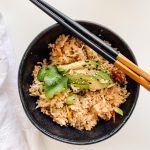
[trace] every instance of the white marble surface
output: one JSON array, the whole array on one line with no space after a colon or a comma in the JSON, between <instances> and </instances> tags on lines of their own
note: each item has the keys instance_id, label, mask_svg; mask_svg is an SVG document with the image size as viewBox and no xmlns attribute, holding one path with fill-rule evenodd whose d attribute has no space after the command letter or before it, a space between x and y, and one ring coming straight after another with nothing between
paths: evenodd
<instances>
[{"instance_id":1,"label":"white marble surface","mask_svg":"<svg viewBox=\"0 0 150 150\"><path fill-rule=\"evenodd\" d=\"M150 72L150 40L150 0L77 0L73 1L69 0L48 0L51 4L59 9L71 17L75 19L82 20L87 20L96 22L101 24L113 30L117 33L127 42L134 52L140 66L141 67L149 72ZM109 139L103 142L87 146L79 146L71 145L59 142L55 140L49 138L41 133L35 129L36 133L36 141L31 135L31 127L34 131L34 127L30 124L30 128L26 128L26 132L27 138L29 142L31 150L35 150L39 149L44 150L53 149L60 150L81 150L100 149L107 150L111 149L120 150L150 150L150 121L149 117L150 111L150 93L145 90L146 89L141 88L139 97L138 102L134 111L131 117L124 127L115 135ZM17 63L19 63L25 50L33 38L41 31L55 22L32 4L27 0L0 0L0 12L2 12L5 18L10 36L12 42ZM36 142L41 141L43 142Z\"/></svg>"}]
</instances>

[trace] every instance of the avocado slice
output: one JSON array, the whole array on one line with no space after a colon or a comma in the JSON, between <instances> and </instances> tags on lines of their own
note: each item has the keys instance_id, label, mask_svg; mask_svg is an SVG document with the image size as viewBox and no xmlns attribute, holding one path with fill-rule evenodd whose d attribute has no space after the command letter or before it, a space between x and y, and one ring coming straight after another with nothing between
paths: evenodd
<instances>
[{"instance_id":1,"label":"avocado slice","mask_svg":"<svg viewBox=\"0 0 150 150\"><path fill-rule=\"evenodd\" d=\"M99 90L106 87L106 86L103 85L105 84L100 83L98 79L93 76L92 76L85 74L76 74L72 75L67 75L67 76L69 79L69 83L72 83L76 85L80 85L77 87L82 87L82 85L88 85L89 90L94 91Z\"/></svg>"},{"instance_id":2,"label":"avocado slice","mask_svg":"<svg viewBox=\"0 0 150 150\"><path fill-rule=\"evenodd\" d=\"M92 76L93 76L98 79L101 83L106 85L106 87L111 84L113 83L113 82L109 74L105 72L101 71L94 70L90 70L89 72L88 70L88 74Z\"/></svg>"},{"instance_id":3,"label":"avocado slice","mask_svg":"<svg viewBox=\"0 0 150 150\"><path fill-rule=\"evenodd\" d=\"M82 77L87 76L84 74L74 74L72 75L68 74L66 75L69 79L69 83L77 84L82 85L89 84L87 80Z\"/></svg>"},{"instance_id":4,"label":"avocado slice","mask_svg":"<svg viewBox=\"0 0 150 150\"><path fill-rule=\"evenodd\" d=\"M99 65L100 64L96 61L91 60L87 60L85 61L80 61L65 65L61 65L57 66L57 67L60 72L63 71L67 71L71 69L78 69L85 68L85 67L90 69L94 69L92 68L97 69Z\"/></svg>"},{"instance_id":5,"label":"avocado slice","mask_svg":"<svg viewBox=\"0 0 150 150\"><path fill-rule=\"evenodd\" d=\"M89 89L89 85L88 81L82 78L78 77L77 77L74 75L70 75L68 74L67 76L69 80L69 84L71 84L76 87L78 87L81 91L84 90L88 90Z\"/></svg>"},{"instance_id":6,"label":"avocado slice","mask_svg":"<svg viewBox=\"0 0 150 150\"><path fill-rule=\"evenodd\" d=\"M71 84L76 87L77 87L82 91L88 90L89 88L89 84Z\"/></svg>"}]
</instances>

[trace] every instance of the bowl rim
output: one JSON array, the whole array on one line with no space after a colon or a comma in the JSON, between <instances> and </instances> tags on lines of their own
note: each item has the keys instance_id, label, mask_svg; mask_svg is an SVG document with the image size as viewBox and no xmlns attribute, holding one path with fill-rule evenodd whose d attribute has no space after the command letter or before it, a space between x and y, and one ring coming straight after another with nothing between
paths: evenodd
<instances>
[{"instance_id":1,"label":"bowl rim","mask_svg":"<svg viewBox=\"0 0 150 150\"><path fill-rule=\"evenodd\" d=\"M136 91L137 90L134 102L128 114L124 119L124 121L120 124L113 130L108 134L107 134L104 136L93 140L87 141L78 141L66 139L53 134L49 132L41 126L37 124L33 117L30 114L27 109L22 92L21 87L21 75L23 67L24 62L30 50L35 43L48 31L58 26L60 26L60 24L56 23L52 25L43 30L38 34L36 36L31 42L27 48L23 55L19 66L18 77L18 89L20 97L20 99L22 103L22 105L27 116L34 126L47 136L59 141L70 144L79 145L85 145L97 143L105 140L111 137L117 133L124 125L128 120L133 112L134 109L137 103L137 102L139 95L140 87L138 83ZM77 22L85 24L92 24L103 28L104 29L105 29L113 34L122 41L127 48L130 52L135 62L136 65L137 63L137 61L133 52L126 42L116 33L108 28L100 24L94 22L82 20L77 20Z\"/></svg>"}]
</instances>

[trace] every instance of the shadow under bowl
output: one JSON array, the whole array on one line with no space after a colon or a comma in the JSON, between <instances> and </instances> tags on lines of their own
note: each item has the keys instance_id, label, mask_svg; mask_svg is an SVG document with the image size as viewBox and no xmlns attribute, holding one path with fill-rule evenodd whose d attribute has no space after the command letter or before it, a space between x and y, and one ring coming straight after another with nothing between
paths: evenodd
<instances>
[{"instance_id":1,"label":"shadow under bowl","mask_svg":"<svg viewBox=\"0 0 150 150\"><path fill-rule=\"evenodd\" d=\"M31 43L27 49L21 61L19 70L18 79L18 85L20 97L24 110L30 120L34 125L36 127L41 131L48 136L57 140L62 141L68 143L81 145L90 144L102 141L112 136L124 125L131 115L133 111L136 104L139 92L139 85L131 79L127 77L128 84L126 89L131 93L126 102L120 106L122 110L123 108L124 115L123 117L116 114L116 121L114 124L112 120L108 121L102 121L104 120L99 121L97 125L90 131L80 131L74 128L70 127L62 127L53 122L51 118L47 116L40 112L40 109L35 109L36 105L37 98L29 96L29 88L32 83L33 79L31 75L34 67L37 63L43 60L43 58L49 58L50 49L48 49L48 43L53 43L59 35L64 34L72 34L68 32L65 28L58 24L54 24L56 25L51 26L40 33ZM137 63L135 57L133 53L127 44L116 34L110 30L100 25L94 23L83 21L77 21L82 25L89 30L102 39L110 42L114 48L118 48L119 51L128 58L135 63Z\"/></svg>"}]
</instances>

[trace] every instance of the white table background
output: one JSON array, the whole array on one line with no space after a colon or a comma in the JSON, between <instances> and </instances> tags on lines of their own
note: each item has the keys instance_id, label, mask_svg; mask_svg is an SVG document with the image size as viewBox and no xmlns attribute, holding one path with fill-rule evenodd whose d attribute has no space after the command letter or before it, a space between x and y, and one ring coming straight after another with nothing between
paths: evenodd
<instances>
[{"instance_id":1,"label":"white table background","mask_svg":"<svg viewBox=\"0 0 150 150\"><path fill-rule=\"evenodd\" d=\"M96 22L105 26L109 28L119 34L129 45L132 49L138 61L139 66L146 70L150 73L150 0L73 0L48 0L51 4L72 18L79 20L87 20ZM131 117L125 125L119 132L109 139L105 141L96 144L83 146L78 146L66 144L52 139L37 131L37 138L44 143L44 146L37 143L31 135L30 129L26 129L27 136L30 146L30 150L37 150L38 148L42 150L56 149L57 150L77 150L75 149L82 150L100 149L107 150L111 149L120 150L150 150L150 93L145 90L146 89L141 88L139 97L138 102L134 111ZM51 25L55 23L55 22L36 7L28 0L0 0L0 10L3 14L7 23L7 26L14 49L15 54L17 63L19 64L23 54L29 44L36 35L44 29ZM31 124L31 128L36 130Z\"/></svg>"}]
</instances>

